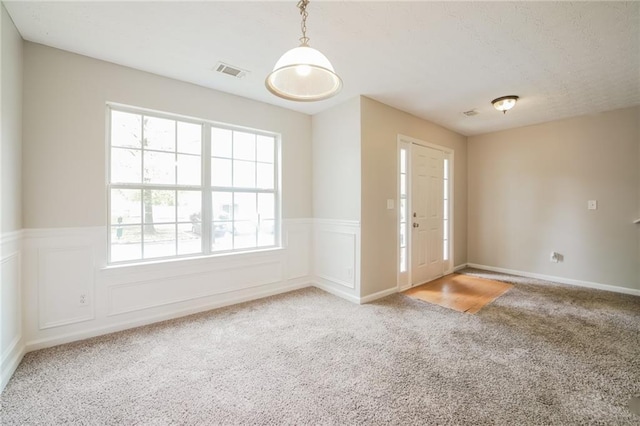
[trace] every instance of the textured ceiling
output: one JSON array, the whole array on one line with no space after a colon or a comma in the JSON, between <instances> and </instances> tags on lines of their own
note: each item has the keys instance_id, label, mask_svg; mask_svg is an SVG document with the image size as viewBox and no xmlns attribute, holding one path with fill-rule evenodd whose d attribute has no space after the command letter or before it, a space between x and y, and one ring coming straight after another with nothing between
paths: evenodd
<instances>
[{"instance_id":1,"label":"textured ceiling","mask_svg":"<svg viewBox=\"0 0 640 426\"><path fill-rule=\"evenodd\" d=\"M640 104L640 2L336 2L312 1L309 7L308 32L312 45L329 57L345 85L338 97L315 103L297 103L276 98L264 87L264 79L282 53L297 45L300 28L296 1L281 2L5 2L6 7L24 39L189 82L306 113L313 114L362 94L469 136L477 134ZM493 109L490 100L511 93L522 97L516 108L504 115ZM219 60L250 71L244 79L237 79L211 71ZM480 113L470 118L461 113L474 108Z\"/></svg>"}]
</instances>

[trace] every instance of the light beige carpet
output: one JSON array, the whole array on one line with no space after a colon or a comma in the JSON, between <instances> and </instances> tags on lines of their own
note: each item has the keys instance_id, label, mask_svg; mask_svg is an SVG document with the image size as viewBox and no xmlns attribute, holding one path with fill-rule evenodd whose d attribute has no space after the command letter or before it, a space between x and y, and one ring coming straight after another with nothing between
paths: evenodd
<instances>
[{"instance_id":1,"label":"light beige carpet","mask_svg":"<svg viewBox=\"0 0 640 426\"><path fill-rule=\"evenodd\" d=\"M233 425L237 424L362 425L490 424L495 425L639 425L640 418L628 409L632 395L640 396L640 297L563 286L532 280L467 272L513 283L515 287L474 315L466 315L397 294L362 307L311 288L175 320L27 354L0 399L0 425Z\"/></svg>"}]
</instances>

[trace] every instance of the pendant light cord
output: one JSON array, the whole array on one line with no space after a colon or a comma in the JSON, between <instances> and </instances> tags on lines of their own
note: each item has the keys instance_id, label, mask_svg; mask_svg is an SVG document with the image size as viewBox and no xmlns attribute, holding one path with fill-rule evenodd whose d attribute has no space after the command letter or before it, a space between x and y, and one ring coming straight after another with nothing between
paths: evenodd
<instances>
[{"instance_id":1,"label":"pendant light cord","mask_svg":"<svg viewBox=\"0 0 640 426\"><path fill-rule=\"evenodd\" d=\"M300 0L296 6L300 9L300 13L302 17L301 27L302 33L302 37L300 38L301 46L307 46L309 39L306 35L306 20L308 16L308 12L306 10L307 5L309 4L309 0Z\"/></svg>"}]
</instances>

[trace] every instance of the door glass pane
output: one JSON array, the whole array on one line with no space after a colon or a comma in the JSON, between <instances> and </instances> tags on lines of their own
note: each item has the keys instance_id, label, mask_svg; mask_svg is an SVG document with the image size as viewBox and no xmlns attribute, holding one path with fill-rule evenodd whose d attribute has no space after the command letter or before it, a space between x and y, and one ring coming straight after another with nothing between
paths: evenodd
<instances>
[{"instance_id":1,"label":"door glass pane","mask_svg":"<svg viewBox=\"0 0 640 426\"><path fill-rule=\"evenodd\" d=\"M176 164L175 154L145 151L144 156L144 183L165 184L175 184Z\"/></svg>"},{"instance_id":2,"label":"door glass pane","mask_svg":"<svg viewBox=\"0 0 640 426\"><path fill-rule=\"evenodd\" d=\"M232 158L232 131L230 130L212 127L211 130L211 156L217 157Z\"/></svg>"},{"instance_id":3,"label":"door glass pane","mask_svg":"<svg viewBox=\"0 0 640 426\"><path fill-rule=\"evenodd\" d=\"M211 185L221 187L232 187L232 161L227 159L223 159L213 158L211 164Z\"/></svg>"},{"instance_id":4,"label":"door glass pane","mask_svg":"<svg viewBox=\"0 0 640 426\"><path fill-rule=\"evenodd\" d=\"M443 260L448 260L449 256L448 257L449 247L448 241L445 240L443 243Z\"/></svg>"},{"instance_id":5,"label":"door glass pane","mask_svg":"<svg viewBox=\"0 0 640 426\"><path fill-rule=\"evenodd\" d=\"M400 192L402 196L406 196L406 175L402 174L400 177Z\"/></svg>"},{"instance_id":6,"label":"door glass pane","mask_svg":"<svg viewBox=\"0 0 640 426\"><path fill-rule=\"evenodd\" d=\"M273 246L275 243L275 220L261 220L260 222L258 236L258 243L257 245L262 247L267 246Z\"/></svg>"},{"instance_id":7,"label":"door glass pane","mask_svg":"<svg viewBox=\"0 0 640 426\"><path fill-rule=\"evenodd\" d=\"M121 224L137 224L141 223L141 190L135 189L131 190L127 189L111 189L111 196L110 204L111 222L112 225Z\"/></svg>"},{"instance_id":8,"label":"door glass pane","mask_svg":"<svg viewBox=\"0 0 640 426\"><path fill-rule=\"evenodd\" d=\"M177 175L177 181L178 185L200 185L201 181L201 161L200 156L178 154Z\"/></svg>"},{"instance_id":9,"label":"door glass pane","mask_svg":"<svg viewBox=\"0 0 640 426\"><path fill-rule=\"evenodd\" d=\"M117 111L111 111L111 145L123 147L141 148L142 117L140 116L141 115Z\"/></svg>"},{"instance_id":10,"label":"door glass pane","mask_svg":"<svg viewBox=\"0 0 640 426\"><path fill-rule=\"evenodd\" d=\"M443 226L443 239L447 240L449 239L449 235L448 222L449 221L445 220Z\"/></svg>"},{"instance_id":11,"label":"door glass pane","mask_svg":"<svg viewBox=\"0 0 640 426\"><path fill-rule=\"evenodd\" d=\"M256 160L256 135L254 134L234 131L233 134L233 159L240 159L254 161Z\"/></svg>"},{"instance_id":12,"label":"door glass pane","mask_svg":"<svg viewBox=\"0 0 640 426\"><path fill-rule=\"evenodd\" d=\"M448 181L449 180L445 179L443 181L444 190L443 188L444 199L448 199Z\"/></svg>"},{"instance_id":13,"label":"door glass pane","mask_svg":"<svg viewBox=\"0 0 640 426\"><path fill-rule=\"evenodd\" d=\"M161 225L155 224L148 224L143 225L144 233L144 258L152 258L170 256L176 255L176 224L165 224Z\"/></svg>"},{"instance_id":14,"label":"door glass pane","mask_svg":"<svg viewBox=\"0 0 640 426\"><path fill-rule=\"evenodd\" d=\"M233 222L213 222L212 227L212 237L211 235L212 248L211 246L212 251L224 251L233 249Z\"/></svg>"},{"instance_id":15,"label":"door glass pane","mask_svg":"<svg viewBox=\"0 0 640 426\"><path fill-rule=\"evenodd\" d=\"M275 195L270 193L259 193L258 196L258 213L261 219L275 219Z\"/></svg>"},{"instance_id":16,"label":"door glass pane","mask_svg":"<svg viewBox=\"0 0 640 426\"><path fill-rule=\"evenodd\" d=\"M400 227L400 247L405 247L406 245L406 226L407 225L403 224Z\"/></svg>"},{"instance_id":17,"label":"door glass pane","mask_svg":"<svg viewBox=\"0 0 640 426\"><path fill-rule=\"evenodd\" d=\"M400 251L400 272L404 272L407 270L406 253L407 248L401 248Z\"/></svg>"},{"instance_id":18,"label":"door glass pane","mask_svg":"<svg viewBox=\"0 0 640 426\"><path fill-rule=\"evenodd\" d=\"M202 251L201 233L194 232L193 225L191 224L178 224L178 255L192 254L199 253Z\"/></svg>"},{"instance_id":19,"label":"door glass pane","mask_svg":"<svg viewBox=\"0 0 640 426\"><path fill-rule=\"evenodd\" d=\"M400 201L400 221L402 222L406 222L406 199L402 198Z\"/></svg>"},{"instance_id":20,"label":"door glass pane","mask_svg":"<svg viewBox=\"0 0 640 426\"><path fill-rule=\"evenodd\" d=\"M243 161L239 161L233 160L233 186L243 188L256 188L256 170L255 166L257 164L253 162Z\"/></svg>"},{"instance_id":21,"label":"door glass pane","mask_svg":"<svg viewBox=\"0 0 640 426\"><path fill-rule=\"evenodd\" d=\"M445 179L447 179L449 175L449 161L448 159L444 159L444 165L443 169L444 173L443 174Z\"/></svg>"},{"instance_id":22,"label":"door glass pane","mask_svg":"<svg viewBox=\"0 0 640 426\"><path fill-rule=\"evenodd\" d=\"M117 225L111 227L111 261L116 262L120 261L135 260L141 259L142 255L141 242L141 225Z\"/></svg>"},{"instance_id":23,"label":"door glass pane","mask_svg":"<svg viewBox=\"0 0 640 426\"><path fill-rule=\"evenodd\" d=\"M111 148L111 183L141 183L141 151L136 149L116 148Z\"/></svg>"},{"instance_id":24,"label":"door glass pane","mask_svg":"<svg viewBox=\"0 0 640 426\"><path fill-rule=\"evenodd\" d=\"M212 192L212 216L214 221L228 221L233 220L233 212L232 193L226 192Z\"/></svg>"},{"instance_id":25,"label":"door glass pane","mask_svg":"<svg viewBox=\"0 0 640 426\"><path fill-rule=\"evenodd\" d=\"M406 173L406 151L405 149L401 149L400 154L400 172L404 174Z\"/></svg>"},{"instance_id":26,"label":"door glass pane","mask_svg":"<svg viewBox=\"0 0 640 426\"><path fill-rule=\"evenodd\" d=\"M175 209L175 190L143 190L144 223L150 224L155 223L172 222L176 222Z\"/></svg>"},{"instance_id":27,"label":"door glass pane","mask_svg":"<svg viewBox=\"0 0 640 426\"><path fill-rule=\"evenodd\" d=\"M197 124L181 122L178 122L178 152L195 154L200 155L201 153L201 148L202 126Z\"/></svg>"},{"instance_id":28,"label":"door glass pane","mask_svg":"<svg viewBox=\"0 0 640 426\"><path fill-rule=\"evenodd\" d=\"M449 201L448 200L444 200L443 205L443 219L447 220L448 218L449 205Z\"/></svg>"},{"instance_id":29,"label":"door glass pane","mask_svg":"<svg viewBox=\"0 0 640 426\"><path fill-rule=\"evenodd\" d=\"M274 137L269 136L265 136L259 135L257 138L257 161L262 162L270 163L274 163L275 145Z\"/></svg>"},{"instance_id":30,"label":"door glass pane","mask_svg":"<svg viewBox=\"0 0 640 426\"><path fill-rule=\"evenodd\" d=\"M144 116L144 145L145 149L148 149L174 152L176 148L175 143L176 136L175 131L176 124L174 120Z\"/></svg>"}]
</instances>

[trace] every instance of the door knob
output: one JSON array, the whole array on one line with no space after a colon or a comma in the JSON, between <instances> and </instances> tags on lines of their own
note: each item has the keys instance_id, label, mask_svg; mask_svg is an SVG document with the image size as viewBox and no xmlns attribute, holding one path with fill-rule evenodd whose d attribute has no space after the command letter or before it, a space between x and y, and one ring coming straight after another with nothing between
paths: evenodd
<instances>
[{"instance_id":1,"label":"door knob","mask_svg":"<svg viewBox=\"0 0 640 426\"><path fill-rule=\"evenodd\" d=\"M415 228L419 227L419 223L413 223L413 227Z\"/></svg>"}]
</instances>

